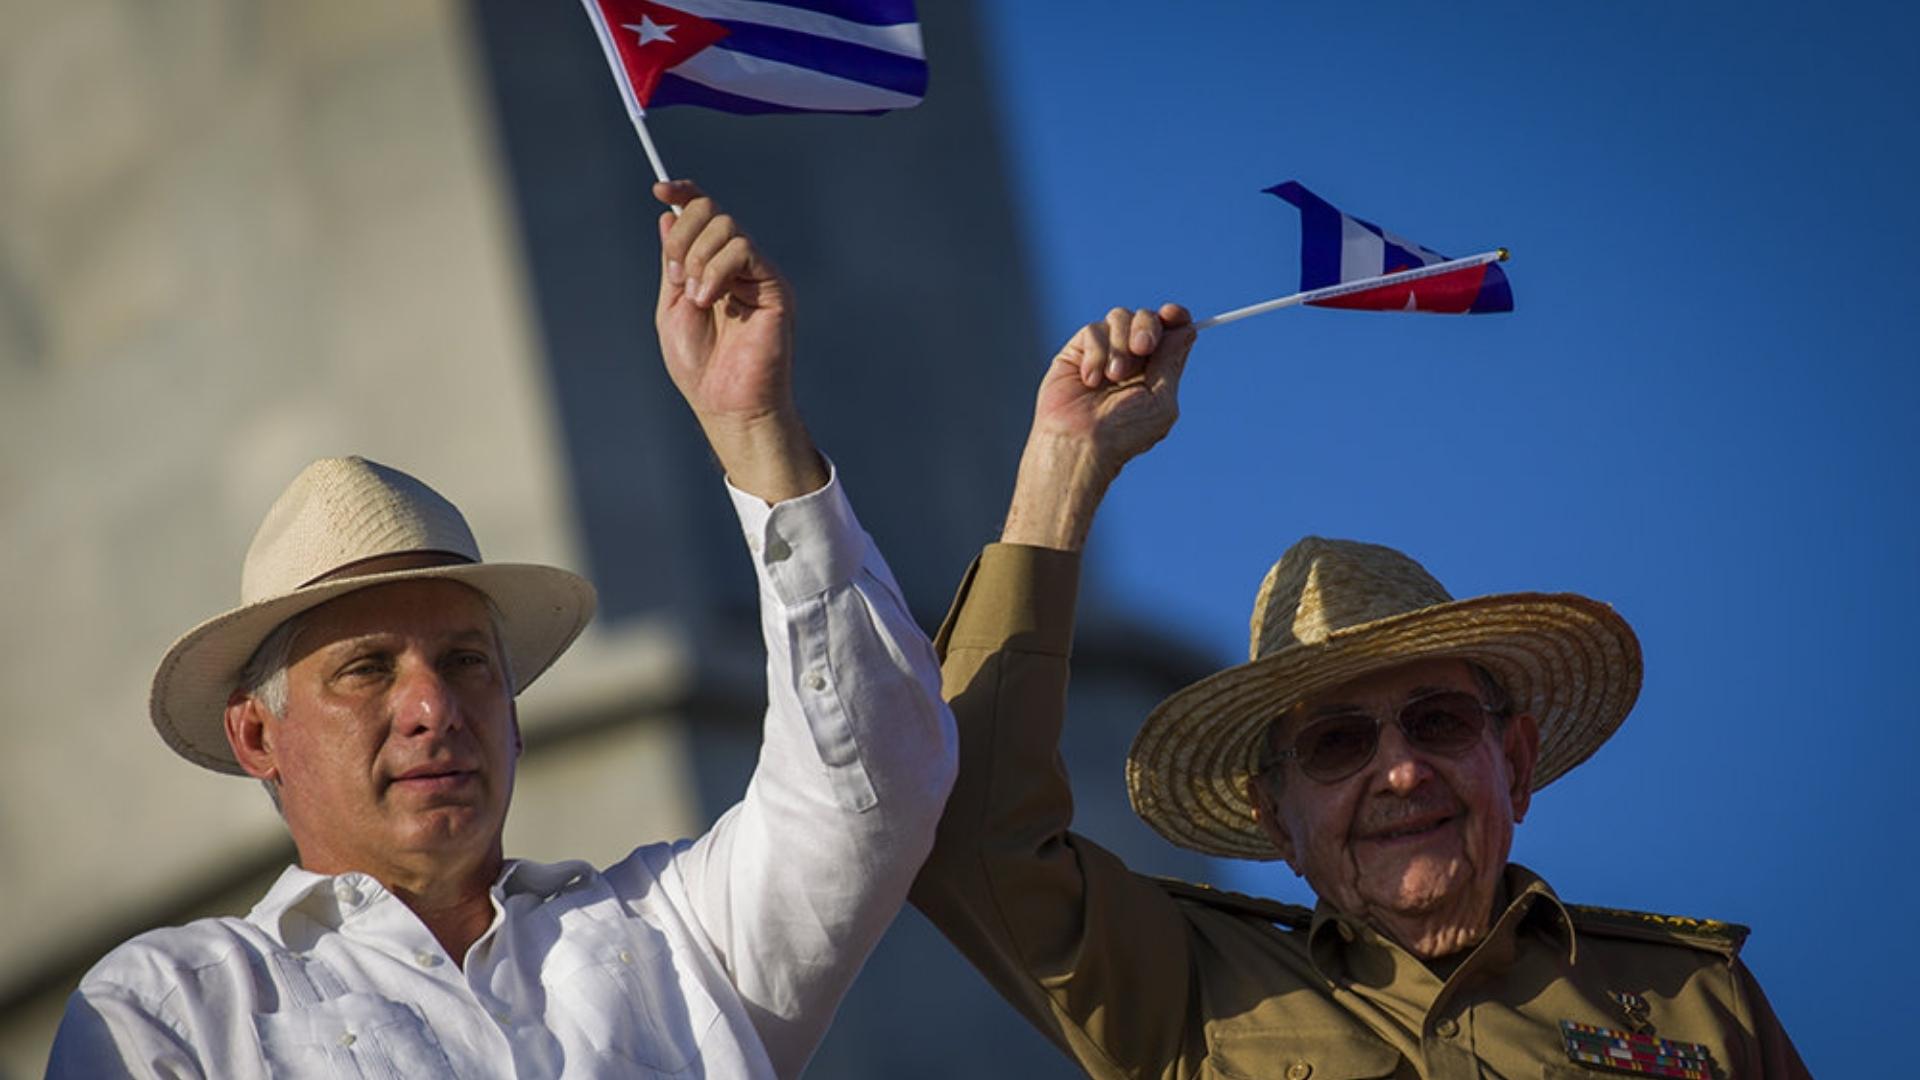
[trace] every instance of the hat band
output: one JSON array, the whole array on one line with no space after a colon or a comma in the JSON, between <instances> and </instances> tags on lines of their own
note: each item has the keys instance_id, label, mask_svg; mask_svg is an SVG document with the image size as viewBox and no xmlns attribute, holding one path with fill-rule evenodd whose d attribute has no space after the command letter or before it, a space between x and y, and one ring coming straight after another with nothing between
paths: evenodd
<instances>
[{"instance_id":1,"label":"hat band","mask_svg":"<svg viewBox=\"0 0 1920 1080\"><path fill-rule=\"evenodd\" d=\"M476 564L478 560L458 552L430 549L413 551L389 552L362 558L325 572L300 584L297 588L304 588L322 583L375 574L440 566ZM385 565L370 571L366 569L369 565L391 561L394 565Z\"/></svg>"}]
</instances>

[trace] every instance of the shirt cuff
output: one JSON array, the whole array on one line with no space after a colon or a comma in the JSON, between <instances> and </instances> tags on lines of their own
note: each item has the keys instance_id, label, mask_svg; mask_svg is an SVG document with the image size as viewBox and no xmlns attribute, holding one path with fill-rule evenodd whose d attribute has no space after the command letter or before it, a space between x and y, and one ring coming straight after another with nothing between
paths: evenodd
<instances>
[{"instance_id":1,"label":"shirt cuff","mask_svg":"<svg viewBox=\"0 0 1920 1080\"><path fill-rule=\"evenodd\" d=\"M947 648L1000 648L1065 657L1070 655L1081 566L1080 554L1047 548L1008 544L991 544L985 547L963 584L937 640L943 656Z\"/></svg>"},{"instance_id":2,"label":"shirt cuff","mask_svg":"<svg viewBox=\"0 0 1920 1080\"><path fill-rule=\"evenodd\" d=\"M764 584L783 604L793 605L850 581L864 561L867 540L837 479L837 468L828 460L829 477L827 483L815 491L771 505L727 482L727 487L758 574Z\"/></svg>"}]
</instances>

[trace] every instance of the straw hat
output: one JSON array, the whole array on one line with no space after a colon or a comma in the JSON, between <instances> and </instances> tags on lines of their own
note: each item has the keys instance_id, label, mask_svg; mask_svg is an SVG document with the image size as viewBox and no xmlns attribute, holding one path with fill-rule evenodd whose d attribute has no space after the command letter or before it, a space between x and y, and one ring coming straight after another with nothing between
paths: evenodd
<instances>
[{"instance_id":1,"label":"straw hat","mask_svg":"<svg viewBox=\"0 0 1920 1080\"><path fill-rule=\"evenodd\" d=\"M1536 717L1542 741L1534 781L1536 791L1587 758L1621 724L1637 696L1642 676L1640 647L1629 625L1607 605L1573 594L1514 593L1456 601L1418 563L1398 551L1378 545L1309 537L1292 546L1270 570L1256 597L1251 623L1250 662L1212 675L1170 696L1151 713L1131 746L1126 778L1134 810L1153 828L1176 845L1210 854L1271 860L1279 856L1255 821L1246 790L1270 722L1303 699L1371 672L1427 658L1457 658L1477 662L1494 674L1511 696L1514 710Z\"/></svg>"},{"instance_id":2,"label":"straw hat","mask_svg":"<svg viewBox=\"0 0 1920 1080\"><path fill-rule=\"evenodd\" d=\"M269 510L249 548L242 569L241 606L205 622L181 637L163 657L152 683L149 714L162 739L184 758L215 771L245 776L225 738L223 712L245 664L265 638L287 619L352 591L383 584L427 578L459 581L488 596L499 613L501 644L516 679L516 691L530 683L565 650L590 620L596 603L592 585L573 573L539 564L485 564L464 517L451 502L411 475L358 457L319 459L300 473ZM437 564L381 573L355 574L352 569L375 559L411 554L435 557Z\"/></svg>"}]
</instances>

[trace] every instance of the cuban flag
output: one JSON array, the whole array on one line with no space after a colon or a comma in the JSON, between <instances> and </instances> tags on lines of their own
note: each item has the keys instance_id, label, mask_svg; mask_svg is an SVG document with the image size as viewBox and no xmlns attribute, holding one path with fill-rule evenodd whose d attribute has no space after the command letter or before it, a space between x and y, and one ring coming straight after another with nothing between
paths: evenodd
<instances>
[{"instance_id":1,"label":"cuban flag","mask_svg":"<svg viewBox=\"0 0 1920 1080\"><path fill-rule=\"evenodd\" d=\"M1347 215L1295 182L1289 181L1264 190L1298 207L1301 215L1301 291L1309 291L1451 261L1447 257L1367 222ZM1509 282L1497 263L1488 261L1394 284L1304 301L1313 306L1368 310L1398 310L1440 313L1491 313L1512 311L1513 305Z\"/></svg>"},{"instance_id":2,"label":"cuban flag","mask_svg":"<svg viewBox=\"0 0 1920 1080\"><path fill-rule=\"evenodd\" d=\"M913 0L673 0L672 4L640 0L584 0L631 116L639 118L649 106L697 105L733 113L840 112L874 114L919 104L926 91L927 67Z\"/></svg>"}]
</instances>

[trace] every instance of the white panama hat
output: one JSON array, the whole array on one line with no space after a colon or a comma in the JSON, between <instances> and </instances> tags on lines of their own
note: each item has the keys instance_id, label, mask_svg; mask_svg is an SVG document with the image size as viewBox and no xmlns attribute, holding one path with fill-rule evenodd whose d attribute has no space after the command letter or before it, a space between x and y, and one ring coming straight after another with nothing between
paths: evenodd
<instances>
[{"instance_id":1,"label":"white panama hat","mask_svg":"<svg viewBox=\"0 0 1920 1080\"><path fill-rule=\"evenodd\" d=\"M242 563L241 606L201 623L174 643L160 663L151 685L150 716L163 741L188 761L219 772L245 776L226 739L223 713L244 666L259 646L285 620L351 592L383 584L429 578L459 581L488 596L499 615L501 645L520 690L548 668L588 624L596 607L593 586L572 572L542 565L484 563L467 522L454 505L423 482L403 472L359 457L321 459L302 471L269 509ZM354 574L354 567L403 555L431 556L436 564L380 573Z\"/></svg>"}]
</instances>

